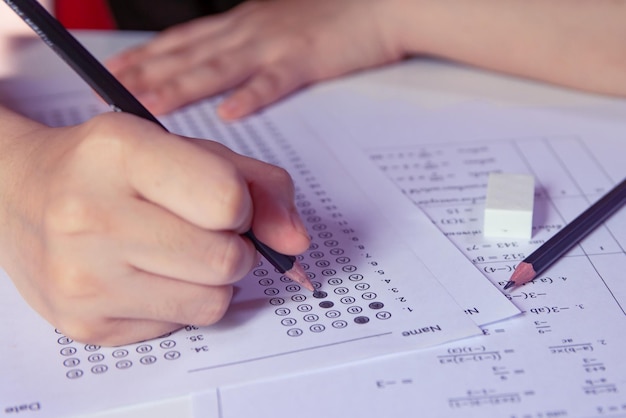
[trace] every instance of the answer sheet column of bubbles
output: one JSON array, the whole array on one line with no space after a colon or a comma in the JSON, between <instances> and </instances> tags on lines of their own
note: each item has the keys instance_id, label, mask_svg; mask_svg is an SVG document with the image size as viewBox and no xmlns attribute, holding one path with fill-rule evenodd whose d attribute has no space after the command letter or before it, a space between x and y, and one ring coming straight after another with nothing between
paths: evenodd
<instances>
[{"instance_id":1,"label":"answer sheet column of bubbles","mask_svg":"<svg viewBox=\"0 0 626 418\"><path fill-rule=\"evenodd\" d=\"M297 337L307 332L320 333L331 329L338 330L353 326L365 325L372 320L389 320L392 316L389 304L383 301L385 297L372 281L375 275L382 276L385 272L375 259L362 263L369 256L357 233L344 218L339 208L317 178L269 119L260 118L265 128L272 136L290 164L289 168L297 180L295 197L296 205L311 235L311 246L306 254L299 256L299 260L316 289L312 296L301 292L298 285L289 284L280 289L262 280L258 283L265 288L264 293L273 296L269 301L289 336ZM367 271L356 265L367 265L371 268Z\"/></svg>"},{"instance_id":2,"label":"answer sheet column of bubbles","mask_svg":"<svg viewBox=\"0 0 626 418\"><path fill-rule=\"evenodd\" d=\"M251 272L277 319L277 326L288 338L332 332L336 332L353 327L367 327L375 322L393 320L398 309L411 309L409 301L403 294L401 284L387 274L374 255L368 251L358 234L343 217L341 210L297 153L270 120L259 116L234 124L223 124L215 120L215 99L202 106L187 108L162 119L170 131L186 136L209 139L220 142L239 153L287 168L294 178L296 189L295 199L297 207L312 237L310 249L298 258L316 289L314 293L303 292L300 286L278 272L264 260ZM178 359L207 352L209 348L204 330L189 326L176 333L166 335L148 342L113 348L79 343L57 332L56 338L59 349L60 370L68 380L81 381L88 377L106 376L112 373L153 372L151 366L162 364L176 364ZM31 116L52 126L64 126L83 122L105 110L98 104L83 107L69 106L64 113L46 109Z\"/></svg>"},{"instance_id":3,"label":"answer sheet column of bubbles","mask_svg":"<svg viewBox=\"0 0 626 418\"><path fill-rule=\"evenodd\" d=\"M181 353L178 340L171 338L171 333L151 341L119 347L103 347L99 345L79 343L55 330L62 364L66 377L71 380L76 380L89 375L102 375L117 371L124 371L139 367L150 366L163 361L171 362L180 359Z\"/></svg>"},{"instance_id":4,"label":"answer sheet column of bubbles","mask_svg":"<svg viewBox=\"0 0 626 418\"><path fill-rule=\"evenodd\" d=\"M298 260L316 289L312 295L302 291L301 287L283 275L277 280L273 278L265 261L253 273L262 289L287 335L291 337L298 337L308 332L316 334L367 324L372 320L388 320L393 316L368 278L370 272L361 271L362 267L357 267L365 249L356 232L343 217L340 209L316 177L269 119L261 117L255 119L256 123L249 121L239 125L249 140L247 148L254 151L252 156L289 169L295 180L295 203L310 233L312 242L307 253L299 256ZM370 267L379 267L375 261L370 261Z\"/></svg>"},{"instance_id":5,"label":"answer sheet column of bubbles","mask_svg":"<svg viewBox=\"0 0 626 418\"><path fill-rule=\"evenodd\" d=\"M372 254L368 253L358 234L344 218L340 209L305 162L270 119L261 114L230 124L223 124L216 120L215 107L217 100L211 100L200 106L184 109L167 120L173 131L186 127L185 135L211 139L222 143L238 153L285 168L293 177L295 184L295 200L296 206L311 236L312 242L309 250L297 258L316 289L312 295L285 276L281 275L264 260L251 272L285 332L289 337L300 337L306 333L317 334L339 330L354 326L363 326L373 321L383 321L391 319L393 310L386 298L390 298L395 301L403 298L400 286L387 276L383 268ZM368 271L363 271L363 266L369 266Z\"/></svg>"}]
</instances>

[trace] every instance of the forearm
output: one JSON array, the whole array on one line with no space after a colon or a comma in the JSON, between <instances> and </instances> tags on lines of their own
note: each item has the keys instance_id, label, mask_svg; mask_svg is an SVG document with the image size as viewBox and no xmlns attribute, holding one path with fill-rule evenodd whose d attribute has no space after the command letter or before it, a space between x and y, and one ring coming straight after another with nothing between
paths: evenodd
<instances>
[{"instance_id":1,"label":"forearm","mask_svg":"<svg viewBox=\"0 0 626 418\"><path fill-rule=\"evenodd\" d=\"M392 19L396 28L395 36L400 48L407 54L425 54L443 57L490 69L606 94L626 95L626 5L626 1L622 0L394 0L396 12Z\"/></svg>"},{"instance_id":2,"label":"forearm","mask_svg":"<svg viewBox=\"0 0 626 418\"><path fill-rule=\"evenodd\" d=\"M21 182L29 176L30 160L37 146L36 141L21 139L27 134L43 127L38 123L22 116L5 107L0 104L0 231L6 233L8 219L12 217L15 212L20 212L15 207L16 200L12 198L19 193Z\"/></svg>"},{"instance_id":3,"label":"forearm","mask_svg":"<svg viewBox=\"0 0 626 418\"><path fill-rule=\"evenodd\" d=\"M41 206L38 202L39 194L32 191L27 185L30 180L40 175L36 156L37 154L38 141L29 137L30 133L45 129L42 125L24 117L0 105L0 265L10 275L20 276L20 269L27 270L36 265L38 260L30 259L30 255L38 246L36 237L38 233L37 222L41 217ZM18 285L18 289L29 299L34 299L32 291Z\"/></svg>"},{"instance_id":4,"label":"forearm","mask_svg":"<svg viewBox=\"0 0 626 418\"><path fill-rule=\"evenodd\" d=\"M42 124L27 118L0 104L0 194L5 192L11 180L20 169L15 167L21 167L28 162L30 154L34 152L38 142L33 140L26 141L21 139L26 135L37 130L45 128Z\"/></svg>"},{"instance_id":5,"label":"forearm","mask_svg":"<svg viewBox=\"0 0 626 418\"><path fill-rule=\"evenodd\" d=\"M20 135L21 133L43 126L39 123L24 116L14 111L2 104L2 101L0 97L0 151L15 137Z\"/></svg>"}]
</instances>

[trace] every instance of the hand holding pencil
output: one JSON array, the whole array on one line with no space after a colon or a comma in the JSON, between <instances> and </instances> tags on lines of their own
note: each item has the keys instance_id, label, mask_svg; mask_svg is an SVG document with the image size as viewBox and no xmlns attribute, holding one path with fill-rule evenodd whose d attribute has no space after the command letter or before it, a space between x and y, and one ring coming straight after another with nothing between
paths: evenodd
<instances>
[{"instance_id":1,"label":"hand holding pencil","mask_svg":"<svg viewBox=\"0 0 626 418\"><path fill-rule=\"evenodd\" d=\"M112 106L129 113L108 113L76 126L51 129L0 106L0 188L3 192L0 202L0 263L29 304L63 333L82 342L106 345L117 345L153 338L187 324L207 325L220 319L229 305L233 283L243 277L257 261L257 246L281 266L295 269L294 257L282 254L299 254L309 246L309 237L294 206L294 187L288 174L280 168L236 154L218 143L181 137L167 132L120 86L94 58L70 40L68 32L56 25L46 26L52 18L34 1L6 1L13 6L28 6L30 22L46 41L64 56ZM293 278L311 286L302 271ZM37 21L38 13L49 20Z\"/></svg>"},{"instance_id":2,"label":"hand holding pencil","mask_svg":"<svg viewBox=\"0 0 626 418\"><path fill-rule=\"evenodd\" d=\"M293 186L289 177L279 168L238 155L214 142L188 139L169 134L156 125L128 114L108 113L76 127L49 128L25 119L15 128L12 158L21 164L0 168L2 189L13 191L4 195L1 206L0 261L20 292L33 308L65 334L81 342L110 345L134 342L158 336L187 324L205 325L219 321L230 303L232 284L243 277L259 260L253 244L241 234L253 226L258 235L275 249L296 255L308 247L309 241L293 205ZM4 121L8 111L0 111L0 122Z\"/></svg>"}]
</instances>

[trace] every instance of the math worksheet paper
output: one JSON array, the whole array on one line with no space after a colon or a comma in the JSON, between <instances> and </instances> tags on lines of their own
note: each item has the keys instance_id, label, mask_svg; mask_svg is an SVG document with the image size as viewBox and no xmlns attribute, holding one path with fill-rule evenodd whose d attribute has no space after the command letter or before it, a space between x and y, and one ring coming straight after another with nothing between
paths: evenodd
<instances>
[{"instance_id":1,"label":"math worksheet paper","mask_svg":"<svg viewBox=\"0 0 626 418\"><path fill-rule=\"evenodd\" d=\"M195 137L214 138L237 151L287 168L295 180L297 205L312 235L312 245L300 260L318 290L315 296L275 271L264 260L237 286L231 309L219 324L204 328L190 326L160 338L126 346L110 348L82 344L61 334L36 315L18 295L8 277L0 275L0 365L0 414L7 416L29 416L50 417L92 412L120 406L153 401L266 378L299 373L377 357L408 352L481 334L476 324L428 269L429 258L444 258L460 272L472 265L449 243L432 249L421 261L402 238L396 227L387 223L370 197L364 194L344 168L345 163L295 120L278 113L259 114L240 123L224 124L215 117L213 101L189 107L163 120L172 131ZM21 98L11 104L30 116L54 126L77 123L106 110L90 91L72 90ZM420 231L414 218L411 226L423 239L436 241L440 232L431 230L428 218L423 218L424 231ZM499 317L508 317L518 311L505 306ZM388 192L380 191L376 195L385 200Z\"/></svg>"},{"instance_id":2,"label":"math worksheet paper","mask_svg":"<svg viewBox=\"0 0 626 418\"><path fill-rule=\"evenodd\" d=\"M623 360L626 334L626 214L622 209L550 268L527 284L511 291L509 297L524 314L483 328L481 336L389 359L372 361L348 371L339 369L256 385L222 387L218 394L197 395L198 402L220 401L220 418L232 418L255 414L263 417L276 410L275 394L283 393L279 407L296 411L299 417L317 417L321 412L328 417L500 417L523 418L567 417L626 417L626 364ZM347 139L414 204L420 207L473 264L497 286L505 284L516 264L626 176L623 157L626 153L626 124L623 119L609 117L612 111L573 111L501 109L478 103L433 112L411 106L398 100L382 103L335 92L318 97L326 103L327 121L317 115L318 129L343 124ZM536 182L535 211L531 240L484 238L481 233L482 215L488 172L532 173ZM323 400L316 408L301 408L310 398L305 388L315 388L314 399ZM335 150L342 153L343 146L336 145Z\"/></svg>"},{"instance_id":3,"label":"math worksheet paper","mask_svg":"<svg viewBox=\"0 0 626 418\"><path fill-rule=\"evenodd\" d=\"M368 153L360 151L360 147L372 145L393 145L404 126L395 127L392 122L388 127L385 120L387 111L392 113L392 101L388 107L384 102L379 108L378 101L372 102L377 110L363 118L355 116L354 109L359 109L361 100L351 104L352 93L339 90L336 94L316 100L314 95L300 97L289 109L293 115L301 114L303 124L308 124L319 140L327 144L337 157L346 161L349 155L349 164L344 164L344 168L350 173L364 192L372 196L381 209L382 213L389 215L388 221L396 226L414 252L428 259L429 268L465 311L478 325L485 325L519 313L501 291L501 286L496 286L487 280L482 272L474 268L459 270L460 263L450 263L450 259L433 255L433 249L443 248L451 242L437 228L436 223L440 222L456 224L460 218L456 212L444 212L429 225L424 225L422 208L418 211L414 202L406 198L404 193L393 194L389 193L385 198L375 198L381 191L397 188L389 177L372 162ZM479 228L473 230L472 234L482 234ZM415 126L405 127L413 133ZM328 102L336 102L336 106L329 106Z\"/></svg>"}]
</instances>

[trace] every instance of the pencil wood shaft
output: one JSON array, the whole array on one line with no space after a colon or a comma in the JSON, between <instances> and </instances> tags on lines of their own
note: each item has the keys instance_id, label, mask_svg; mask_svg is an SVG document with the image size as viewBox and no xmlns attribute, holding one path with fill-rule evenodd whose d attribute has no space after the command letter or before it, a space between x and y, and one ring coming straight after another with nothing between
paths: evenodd
<instances>
[{"instance_id":1,"label":"pencil wood shaft","mask_svg":"<svg viewBox=\"0 0 626 418\"><path fill-rule=\"evenodd\" d=\"M531 254L525 261L533 265L535 272L538 274L576 244L622 206L626 198L626 179L622 182L580 215L567 225L551 238L536 251Z\"/></svg>"},{"instance_id":2,"label":"pencil wood shaft","mask_svg":"<svg viewBox=\"0 0 626 418\"><path fill-rule=\"evenodd\" d=\"M516 285L520 285L531 280L538 274L546 269L616 211L622 207L626 200L626 178L615 187L556 234L519 264L520 272L516 270L513 274L510 281L506 284L505 289ZM533 274L528 274L528 266L532 266ZM525 268L521 272L521 266Z\"/></svg>"}]
</instances>

